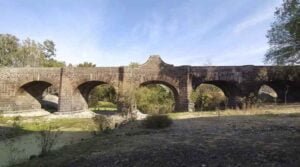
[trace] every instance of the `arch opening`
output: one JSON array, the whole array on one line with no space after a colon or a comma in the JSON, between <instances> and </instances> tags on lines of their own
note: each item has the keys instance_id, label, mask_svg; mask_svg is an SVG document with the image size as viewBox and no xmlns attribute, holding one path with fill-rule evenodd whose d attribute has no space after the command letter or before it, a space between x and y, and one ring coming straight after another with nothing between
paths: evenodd
<instances>
[{"instance_id":1,"label":"arch opening","mask_svg":"<svg viewBox=\"0 0 300 167\"><path fill-rule=\"evenodd\" d=\"M136 93L136 106L142 113L151 114L163 114L172 112L177 111L179 103L178 94L178 92L175 87L170 84L166 82L160 81L148 81L148 82L141 83L139 88Z\"/></svg>"},{"instance_id":2,"label":"arch opening","mask_svg":"<svg viewBox=\"0 0 300 167\"><path fill-rule=\"evenodd\" d=\"M51 83L43 81L33 81L25 84L20 87L16 93L15 110L40 110L42 109L51 112L56 112L58 109L58 88L54 87Z\"/></svg>"},{"instance_id":3,"label":"arch opening","mask_svg":"<svg viewBox=\"0 0 300 167\"><path fill-rule=\"evenodd\" d=\"M78 89L79 94L77 94L77 101L79 98L81 103L74 104L77 105L82 105L78 107L84 109L88 109L97 113L100 112L104 112L117 111L117 94L115 88L111 85L105 82L99 81L88 81L78 86L77 91Z\"/></svg>"},{"instance_id":4,"label":"arch opening","mask_svg":"<svg viewBox=\"0 0 300 167\"><path fill-rule=\"evenodd\" d=\"M209 111L220 110L224 110L227 108L228 104L228 98L230 95L228 91L224 91L224 88L212 83L208 83L203 83L198 86L194 90L191 95L191 98L194 104L195 111Z\"/></svg>"},{"instance_id":5,"label":"arch opening","mask_svg":"<svg viewBox=\"0 0 300 167\"><path fill-rule=\"evenodd\" d=\"M267 85L268 84L265 84L261 86L260 87L258 91L258 99L259 99L261 103L277 103L278 94L277 93L272 87Z\"/></svg>"}]
</instances>

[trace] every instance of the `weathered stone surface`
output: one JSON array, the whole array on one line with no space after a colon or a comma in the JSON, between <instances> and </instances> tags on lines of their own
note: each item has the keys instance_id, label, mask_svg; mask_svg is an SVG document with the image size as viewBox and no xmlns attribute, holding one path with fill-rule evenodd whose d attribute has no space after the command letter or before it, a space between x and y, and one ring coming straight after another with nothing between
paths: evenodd
<instances>
[{"instance_id":1,"label":"weathered stone surface","mask_svg":"<svg viewBox=\"0 0 300 167\"><path fill-rule=\"evenodd\" d=\"M159 56L151 56L145 63L137 67L107 67L83 68L0 68L0 111L15 111L40 109L44 92L47 88L52 87L58 91L58 110L61 112L83 111L87 109L87 101L89 93L95 86L106 83L111 85L115 88L117 92L121 92L128 88L128 85L132 85L137 88L137 87L150 84L163 84L172 89L176 102L175 111L192 111L193 104L189 99L192 90L204 83L214 84L222 89L229 100L231 107L239 105L238 100L248 96L252 93L256 94L261 86L265 84L271 87L276 91L279 101L283 102L286 96L288 102L300 102L300 66L280 66L225 66L173 66L162 61Z\"/></svg>"}]
</instances>

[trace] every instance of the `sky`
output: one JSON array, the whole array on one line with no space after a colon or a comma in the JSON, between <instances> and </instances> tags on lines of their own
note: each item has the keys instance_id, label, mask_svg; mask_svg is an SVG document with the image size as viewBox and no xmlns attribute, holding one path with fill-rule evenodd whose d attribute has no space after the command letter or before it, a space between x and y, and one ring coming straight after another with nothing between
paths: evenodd
<instances>
[{"instance_id":1,"label":"sky","mask_svg":"<svg viewBox=\"0 0 300 167\"><path fill-rule=\"evenodd\" d=\"M266 34L271 24L274 20L274 12L276 7L280 7L282 0L0 0L0 34L13 34L22 40L29 38L41 42L47 39L53 40L56 45L57 53L56 58L67 63L77 64L86 61L102 66L116 66L127 65L131 62L144 63L150 55L159 55L167 63L177 65L255 65L262 65L265 54L269 46Z\"/></svg>"}]
</instances>

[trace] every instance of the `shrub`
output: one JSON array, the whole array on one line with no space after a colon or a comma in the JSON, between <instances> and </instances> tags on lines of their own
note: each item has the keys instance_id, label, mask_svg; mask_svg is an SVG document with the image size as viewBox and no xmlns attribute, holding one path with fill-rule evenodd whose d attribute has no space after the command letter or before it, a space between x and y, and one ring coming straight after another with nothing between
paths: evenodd
<instances>
[{"instance_id":1,"label":"shrub","mask_svg":"<svg viewBox=\"0 0 300 167\"><path fill-rule=\"evenodd\" d=\"M36 123L37 129L38 127L39 135L38 137L40 141L41 152L40 155L41 157L45 155L50 152L54 145L56 144L58 136L62 133L59 129L59 127L57 126L55 126L49 123L44 124L40 123Z\"/></svg>"},{"instance_id":2,"label":"shrub","mask_svg":"<svg viewBox=\"0 0 300 167\"><path fill-rule=\"evenodd\" d=\"M155 129L159 129L169 127L172 123L173 122L171 118L167 115L150 115L152 116L147 116L147 117L142 123L142 125L146 128Z\"/></svg>"},{"instance_id":3,"label":"shrub","mask_svg":"<svg viewBox=\"0 0 300 167\"><path fill-rule=\"evenodd\" d=\"M142 87L137 90L135 94L136 99L137 107L140 111L146 114L164 114L169 113L173 111L175 106L175 100L172 92L168 87L161 85L150 84L150 85Z\"/></svg>"},{"instance_id":4,"label":"shrub","mask_svg":"<svg viewBox=\"0 0 300 167\"><path fill-rule=\"evenodd\" d=\"M195 109L201 111L211 111L221 109L225 109L226 107L227 100L226 97L221 89L213 85L209 84L201 84L201 85L197 87L197 89L192 92L191 97L191 98L195 105Z\"/></svg>"},{"instance_id":5,"label":"shrub","mask_svg":"<svg viewBox=\"0 0 300 167\"><path fill-rule=\"evenodd\" d=\"M97 115L97 116L93 118L94 123L97 125L97 131L99 132L103 132L105 133L110 131L110 129L111 131L112 121L104 116L101 115ZM97 134L97 132L94 133Z\"/></svg>"}]
</instances>

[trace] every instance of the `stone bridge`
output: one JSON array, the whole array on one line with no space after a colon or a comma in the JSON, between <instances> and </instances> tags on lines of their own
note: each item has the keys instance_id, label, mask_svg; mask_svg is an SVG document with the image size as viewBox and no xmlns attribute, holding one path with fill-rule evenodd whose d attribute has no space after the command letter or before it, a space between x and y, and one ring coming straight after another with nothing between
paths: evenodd
<instances>
[{"instance_id":1,"label":"stone bridge","mask_svg":"<svg viewBox=\"0 0 300 167\"><path fill-rule=\"evenodd\" d=\"M150 84L162 84L168 87L172 90L176 102L175 111L187 111L193 109L193 104L190 100L190 93L201 84L205 83L212 84L221 88L229 100L229 105L235 107L238 98L247 97L252 93L257 94L261 86L265 84L269 86L275 90L278 96L278 100L282 102L287 98L287 102L300 102L300 66L254 66L250 65L242 66L173 66L162 61L159 56L151 56L145 63L137 67L122 66L120 67L97 67L85 68L81 67L73 68L69 67L63 68L0 68L0 111L19 111L41 109L41 103L44 91L51 86L59 92L57 92L59 100L58 107L58 112L70 112L86 110L89 92L95 87L102 84L109 84L113 86L117 92L125 92L130 86L135 88Z\"/></svg>"}]
</instances>

